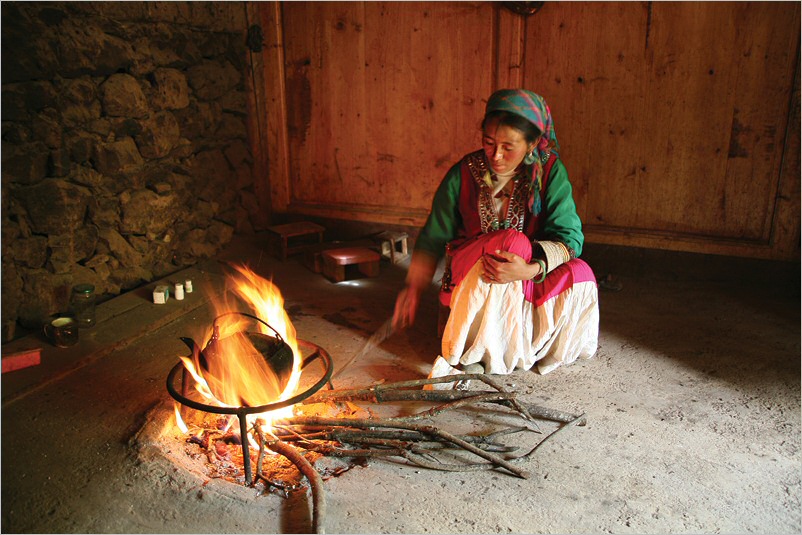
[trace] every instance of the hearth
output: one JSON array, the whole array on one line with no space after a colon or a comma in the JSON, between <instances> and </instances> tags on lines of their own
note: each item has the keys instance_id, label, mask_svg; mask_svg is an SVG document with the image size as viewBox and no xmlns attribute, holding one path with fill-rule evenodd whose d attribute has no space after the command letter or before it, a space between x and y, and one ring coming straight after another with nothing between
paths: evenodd
<instances>
[{"instance_id":1,"label":"hearth","mask_svg":"<svg viewBox=\"0 0 802 535\"><path fill-rule=\"evenodd\" d=\"M249 428L257 424L256 420L249 425L247 417L265 413L271 413L295 405L310 397L329 382L332 372L332 362L330 357L324 349L310 342L298 340L300 346L310 350L308 355L303 361L301 368L305 369L308 364L316 360L321 360L323 364L323 375L311 385L290 398L261 405L253 406L244 405L235 407L215 405L195 400L189 398L190 390L190 382L192 374L183 362L179 362L170 372L167 379L167 389L170 394L181 406L212 414L236 416L239 427L244 475L244 482L249 485L253 483L253 479L249 451L249 441L241 438L249 436ZM179 372L182 376L180 392L176 389L175 383ZM177 417L180 422L184 420L181 409L177 409ZM286 345L277 333L278 340L280 344ZM195 345L194 352L199 351ZM277 354L282 349L276 349Z\"/></svg>"},{"instance_id":2,"label":"hearth","mask_svg":"<svg viewBox=\"0 0 802 535\"><path fill-rule=\"evenodd\" d=\"M322 477L336 475L370 459L395 459L421 468L450 471L500 470L520 478L530 478L530 471L523 465L548 438L565 429L584 422L584 417L521 402L493 376L477 374L369 385L362 388L339 390L332 385L333 359L323 347L297 338L277 288L245 267L234 267L240 274L232 278L237 295L252 306L254 314L224 308L215 319L202 347L190 338L183 339L192 352L168 372L167 390L175 401L175 421L185 434L186 455L201 456L206 452L209 463L219 461L215 475L248 487L260 487L258 493L275 490L285 493L301 488L304 477L312 493L314 530L324 532L325 500ZM493 411L496 430L475 434L461 429L451 429L455 413L469 413L469 419L482 419ZM549 420L565 424L534 444L521 441L531 433L543 435L537 420ZM281 456L298 470L288 482L286 465L276 461ZM428 389L435 385L469 385L462 389ZM257 325L259 332L250 331L248 325ZM187 426L187 415L194 416Z\"/></svg>"}]
</instances>

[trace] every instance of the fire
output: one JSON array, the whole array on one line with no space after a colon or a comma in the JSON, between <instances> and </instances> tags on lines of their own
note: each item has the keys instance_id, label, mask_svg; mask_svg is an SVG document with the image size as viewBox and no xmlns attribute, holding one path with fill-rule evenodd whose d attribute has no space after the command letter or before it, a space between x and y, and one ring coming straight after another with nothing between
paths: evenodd
<instances>
[{"instance_id":1,"label":"fire","mask_svg":"<svg viewBox=\"0 0 802 535\"><path fill-rule=\"evenodd\" d=\"M233 265L236 272L228 276L233 292L248 309L249 317L239 304L233 306L223 301L213 302L217 316L215 327L208 330L202 345L192 358L180 357L185 367L194 380L194 386L206 403L229 407L260 406L287 399L296 393L301 375L300 368L302 360L294 326L284 308L284 300L278 288L271 282L259 276L248 267ZM274 419L292 415L292 407L249 416L249 420L258 418L269 424ZM186 427L176 406L176 424L186 433ZM276 332L286 345L279 343ZM267 323L274 331L261 322Z\"/></svg>"}]
</instances>

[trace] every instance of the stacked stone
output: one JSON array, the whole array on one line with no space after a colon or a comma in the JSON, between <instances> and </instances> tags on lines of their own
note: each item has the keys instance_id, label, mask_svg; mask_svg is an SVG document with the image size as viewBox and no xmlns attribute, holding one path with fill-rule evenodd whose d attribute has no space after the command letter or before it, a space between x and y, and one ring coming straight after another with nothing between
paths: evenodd
<instances>
[{"instance_id":1,"label":"stacked stone","mask_svg":"<svg viewBox=\"0 0 802 535\"><path fill-rule=\"evenodd\" d=\"M215 254L238 231L251 231L250 218L258 206L253 193L252 158L247 139L245 71L247 64L245 4L230 2L3 2L2 7L2 301L3 340L12 336L15 326L35 327L51 314L65 310L72 284L93 283L102 299L154 280Z\"/></svg>"}]
</instances>

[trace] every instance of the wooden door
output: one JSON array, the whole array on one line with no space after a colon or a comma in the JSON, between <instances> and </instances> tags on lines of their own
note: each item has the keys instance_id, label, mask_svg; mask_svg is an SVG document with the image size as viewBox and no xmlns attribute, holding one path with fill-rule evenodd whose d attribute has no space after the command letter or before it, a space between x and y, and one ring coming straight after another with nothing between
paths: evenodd
<instances>
[{"instance_id":1,"label":"wooden door","mask_svg":"<svg viewBox=\"0 0 802 535\"><path fill-rule=\"evenodd\" d=\"M557 5L547 3L539 13L526 20L523 85L539 88L549 99L564 148L563 156L574 184L588 239L593 241L705 252L736 254L749 250L756 256L771 256L776 220L780 211L794 211L794 206L777 206L794 83L798 78L799 4L764 2L669 2L623 3L570 2ZM790 133L798 138L798 122ZM787 157L799 159L799 151ZM798 219L799 203L794 204Z\"/></svg>"},{"instance_id":2,"label":"wooden door","mask_svg":"<svg viewBox=\"0 0 802 535\"><path fill-rule=\"evenodd\" d=\"M315 3L295 2L281 5L281 28L283 35L289 170L287 191L282 195L287 210L329 217L419 225L426 216L435 188L450 166L478 142L483 104L479 97L492 90L492 72L476 66L493 64L492 29L485 21L495 15L493 6L486 3L456 2L333 2Z\"/></svg>"}]
</instances>

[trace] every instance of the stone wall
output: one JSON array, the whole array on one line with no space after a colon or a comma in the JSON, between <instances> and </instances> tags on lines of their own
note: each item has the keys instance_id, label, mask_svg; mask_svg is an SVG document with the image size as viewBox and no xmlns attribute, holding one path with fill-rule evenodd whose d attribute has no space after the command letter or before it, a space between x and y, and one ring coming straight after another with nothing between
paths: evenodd
<instances>
[{"instance_id":1,"label":"stone wall","mask_svg":"<svg viewBox=\"0 0 802 535\"><path fill-rule=\"evenodd\" d=\"M249 209L256 210L252 179L252 158L247 139L246 116L247 21L243 2L2 2L2 314L4 342L22 327L37 328L48 315L66 310L70 288L76 283L93 283L101 300L154 280L215 254L237 232L251 232Z\"/></svg>"}]
</instances>

